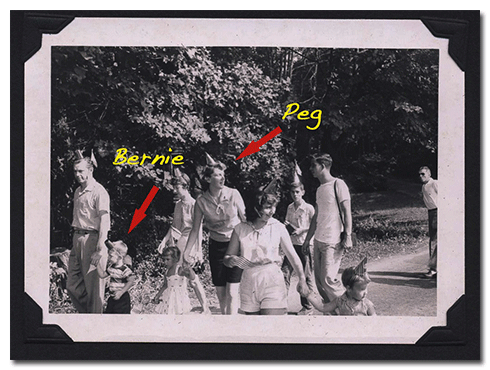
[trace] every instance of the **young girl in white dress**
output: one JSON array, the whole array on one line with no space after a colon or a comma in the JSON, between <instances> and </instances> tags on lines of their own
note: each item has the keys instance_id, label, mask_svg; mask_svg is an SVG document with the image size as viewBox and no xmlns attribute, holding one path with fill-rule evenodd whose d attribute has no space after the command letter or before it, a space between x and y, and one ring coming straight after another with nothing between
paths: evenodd
<instances>
[{"instance_id":1,"label":"young girl in white dress","mask_svg":"<svg viewBox=\"0 0 490 370\"><path fill-rule=\"evenodd\" d=\"M164 283L152 301L157 304L155 312L160 314L179 315L187 314L191 311L191 307L187 285L188 280L192 281L197 277L191 267L184 267L179 263L181 255L180 250L176 247L167 247L162 251L163 262L166 269L164 277Z\"/></svg>"}]
</instances>

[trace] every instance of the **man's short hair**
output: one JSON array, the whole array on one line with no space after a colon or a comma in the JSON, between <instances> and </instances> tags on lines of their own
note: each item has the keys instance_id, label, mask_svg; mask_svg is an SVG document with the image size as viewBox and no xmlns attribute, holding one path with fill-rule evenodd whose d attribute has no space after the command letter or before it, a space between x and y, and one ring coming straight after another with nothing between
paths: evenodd
<instances>
[{"instance_id":1,"label":"man's short hair","mask_svg":"<svg viewBox=\"0 0 490 370\"><path fill-rule=\"evenodd\" d=\"M83 157L85 158L81 158L76 160L75 159L74 166L80 163L85 162L87 167L89 170L93 170L94 169L94 165L92 161L89 157Z\"/></svg>"},{"instance_id":2,"label":"man's short hair","mask_svg":"<svg viewBox=\"0 0 490 370\"><path fill-rule=\"evenodd\" d=\"M292 182L290 185L290 191L295 190L293 189L298 189L298 188L303 191L304 191L304 187L303 183L299 182Z\"/></svg>"},{"instance_id":3,"label":"man's short hair","mask_svg":"<svg viewBox=\"0 0 490 370\"><path fill-rule=\"evenodd\" d=\"M431 172L430 168L426 166L423 166L419 168L419 172L423 170L427 170L430 174Z\"/></svg>"},{"instance_id":4,"label":"man's short hair","mask_svg":"<svg viewBox=\"0 0 490 370\"><path fill-rule=\"evenodd\" d=\"M171 185L183 185L181 186L185 189L189 189L190 185L190 179L188 175L182 172L180 176L174 176L171 180Z\"/></svg>"},{"instance_id":5,"label":"man's short hair","mask_svg":"<svg viewBox=\"0 0 490 370\"><path fill-rule=\"evenodd\" d=\"M330 155L325 153L323 154L319 154L315 155L312 157L312 161L314 161L319 164L322 165L328 169L331 168L332 163L333 161Z\"/></svg>"}]
</instances>

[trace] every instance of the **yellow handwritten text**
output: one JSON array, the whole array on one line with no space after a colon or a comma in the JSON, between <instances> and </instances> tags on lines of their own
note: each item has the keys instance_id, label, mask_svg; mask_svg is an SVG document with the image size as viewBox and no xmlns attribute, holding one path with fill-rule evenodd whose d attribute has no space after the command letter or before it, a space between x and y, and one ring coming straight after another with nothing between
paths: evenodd
<instances>
[{"instance_id":1,"label":"yellow handwritten text","mask_svg":"<svg viewBox=\"0 0 490 370\"><path fill-rule=\"evenodd\" d=\"M142 156L134 155L127 157L128 150L125 148L120 148L116 150L117 154L113 163L115 165L120 165L126 163L132 165L144 165L147 159L153 164L158 164L163 165L171 163L174 165L180 165L184 163L183 161L184 157L180 155L173 156L172 154L164 155L155 155L153 159L151 155L143 154ZM173 152L171 148L169 148L169 152ZM145 164L151 163L149 161Z\"/></svg>"},{"instance_id":2,"label":"yellow handwritten text","mask_svg":"<svg viewBox=\"0 0 490 370\"><path fill-rule=\"evenodd\" d=\"M311 115L308 110L303 110L297 114L297 119L300 120L316 119L317 123L314 127L306 126L309 130L317 130L321 122L321 118L322 112L321 110L315 110L311 112ZM287 116L295 114L299 109L299 107L300 107L298 103L293 103L286 106L287 109L282 118L284 120Z\"/></svg>"}]
</instances>

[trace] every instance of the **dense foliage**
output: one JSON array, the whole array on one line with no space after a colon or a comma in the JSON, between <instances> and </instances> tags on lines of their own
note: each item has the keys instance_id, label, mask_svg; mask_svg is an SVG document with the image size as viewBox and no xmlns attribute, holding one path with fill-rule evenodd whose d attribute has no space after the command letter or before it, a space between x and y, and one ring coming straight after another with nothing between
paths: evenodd
<instances>
[{"instance_id":1,"label":"dense foliage","mask_svg":"<svg viewBox=\"0 0 490 370\"><path fill-rule=\"evenodd\" d=\"M250 190L278 177L284 190L292 174L294 158L302 168L307 191L306 199L313 203L313 191L317 184L309 173L307 157L313 152L324 151L331 153L335 161L333 173L345 177L354 192L384 189L386 175L414 175L421 164L437 165L437 120L438 54L433 50L417 50L268 48L52 47L52 121L51 194L53 243L68 245L73 193L76 187L72 172L73 150L94 151L99 165L95 172L95 178L106 187L111 197L112 238L124 238L139 261L155 251L156 243L166 232L173 208L169 184L172 165L112 165L117 148L128 148L128 155L159 155L183 154L185 163L179 168L189 174L198 189L205 151L226 164L228 185L237 188L246 196ZM322 121L318 130L306 130L307 122L292 116L282 120L286 105L298 102L302 110L322 109ZM154 184L161 189L147 211L147 216L130 235L126 234L134 211L140 206ZM284 132L264 145L260 152L237 161L235 159L252 140L256 141L280 125ZM284 217L286 202L281 202L277 217Z\"/></svg>"}]
</instances>

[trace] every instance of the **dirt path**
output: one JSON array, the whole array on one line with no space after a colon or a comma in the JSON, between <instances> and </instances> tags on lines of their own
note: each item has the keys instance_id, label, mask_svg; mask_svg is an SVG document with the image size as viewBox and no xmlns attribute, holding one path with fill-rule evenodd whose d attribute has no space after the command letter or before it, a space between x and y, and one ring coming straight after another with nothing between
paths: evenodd
<instances>
[{"instance_id":1,"label":"dirt path","mask_svg":"<svg viewBox=\"0 0 490 370\"><path fill-rule=\"evenodd\" d=\"M422 248L411 254L394 256L374 261L368 261L367 269L372 281L369 285L368 297L375 304L377 315L394 316L435 316L437 299L436 292L436 279L429 279L423 278L423 273L427 271L427 248ZM301 308L296 288L297 280L292 283L288 299L290 313L296 312ZM321 314L317 310L314 314Z\"/></svg>"},{"instance_id":2,"label":"dirt path","mask_svg":"<svg viewBox=\"0 0 490 370\"><path fill-rule=\"evenodd\" d=\"M369 286L368 297L375 304L377 315L394 316L436 316L436 279L425 279L422 274L427 271L427 248L419 248L415 253L399 255L368 262L367 269L372 281ZM299 295L296 290L297 277L293 275L288 298L288 308L289 314L294 315L301 309ZM215 294L208 295L211 310L214 315L220 315L219 308ZM202 311L196 298L192 299L194 308L192 312L197 314ZM314 315L321 315L320 311L315 311Z\"/></svg>"}]
</instances>

